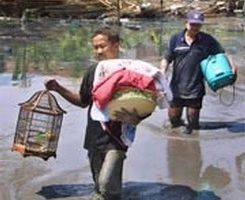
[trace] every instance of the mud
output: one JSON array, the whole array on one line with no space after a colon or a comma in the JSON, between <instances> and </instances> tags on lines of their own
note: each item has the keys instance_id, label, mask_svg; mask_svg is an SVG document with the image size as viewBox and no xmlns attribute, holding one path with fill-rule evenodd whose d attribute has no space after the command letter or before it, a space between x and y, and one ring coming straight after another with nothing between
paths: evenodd
<instances>
[{"instance_id":1,"label":"mud","mask_svg":"<svg viewBox=\"0 0 245 200\"><path fill-rule=\"evenodd\" d=\"M238 84L236 97L234 103L228 107L220 103L217 94L209 93L205 98L201 118L201 129L188 137L182 135L179 129L171 130L168 126L166 109L162 110L156 109L154 113L140 124L138 128L136 140L130 149L125 163L124 176L124 187L123 191L124 199L166 199L170 200L181 199L201 199L201 196L211 196L207 199L221 199L228 200L232 199L241 200L245 198L245 180L245 131L244 112L244 96L245 90L243 84ZM1 92L0 101L1 105L0 164L0 177L1 199L6 200L79 199L87 199L93 190L86 152L82 147L84 128L86 124L86 110L79 109L69 104L60 97L56 95L60 104L68 113L64 118L57 154L57 159L51 158L46 162L39 158L31 157L23 158L18 152L10 152L19 110L18 103L27 100L34 92L43 88L43 82L47 77L33 75L30 81L31 87L11 86L11 74L0 74ZM56 77L69 88L78 89L79 85L79 80Z\"/></svg>"},{"instance_id":2,"label":"mud","mask_svg":"<svg viewBox=\"0 0 245 200\"><path fill-rule=\"evenodd\" d=\"M135 141L129 150L125 164L123 178L123 200L219 200L245 200L245 194L245 109L245 70L244 65L245 59L244 38L237 39L241 42L231 43L231 49L236 49L234 54L239 73L234 96L232 87L225 88L221 94L221 100L218 93L211 92L207 87L207 94L204 99L204 103L201 115L201 129L188 136L181 135L181 128L170 130L167 118L167 110L156 109L153 114L139 125ZM51 158L47 161L34 157L23 158L19 153L11 151L19 109L18 103L25 101L36 91L44 89L43 83L47 76L32 74L28 74L26 81L11 81L11 73L0 73L0 196L0 200L42 200L46 199L67 200L87 200L94 189L87 159L87 152L82 148L86 123L86 109L80 109L68 103L58 95L54 93L62 108L67 111L63 121L56 159ZM59 76L55 77L66 86L75 90L79 89L80 79L65 78Z\"/></svg>"}]
</instances>

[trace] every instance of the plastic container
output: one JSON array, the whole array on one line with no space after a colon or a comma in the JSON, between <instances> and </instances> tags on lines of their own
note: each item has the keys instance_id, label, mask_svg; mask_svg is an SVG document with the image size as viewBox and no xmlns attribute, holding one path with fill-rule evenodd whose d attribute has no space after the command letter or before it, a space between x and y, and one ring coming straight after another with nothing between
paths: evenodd
<instances>
[{"instance_id":1,"label":"plastic container","mask_svg":"<svg viewBox=\"0 0 245 200\"><path fill-rule=\"evenodd\" d=\"M233 84L235 79L235 75L233 73L228 59L226 55L222 53L220 53L218 54L209 56L200 63L201 67L204 77L208 84L210 88L214 91L216 91L216 90L232 84Z\"/></svg>"}]
</instances>

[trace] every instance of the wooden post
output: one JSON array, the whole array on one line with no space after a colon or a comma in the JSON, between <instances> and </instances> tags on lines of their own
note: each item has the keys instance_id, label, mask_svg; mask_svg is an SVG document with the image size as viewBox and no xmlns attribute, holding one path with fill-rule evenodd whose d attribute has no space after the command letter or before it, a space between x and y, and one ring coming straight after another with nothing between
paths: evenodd
<instances>
[{"instance_id":1,"label":"wooden post","mask_svg":"<svg viewBox=\"0 0 245 200\"><path fill-rule=\"evenodd\" d=\"M3 72L4 72L4 54L1 53L0 56L0 73Z\"/></svg>"},{"instance_id":2,"label":"wooden post","mask_svg":"<svg viewBox=\"0 0 245 200\"><path fill-rule=\"evenodd\" d=\"M160 11L161 15L160 13L161 24L160 28L159 41L159 55L161 58L163 51L163 44L161 43L163 43L162 39L163 27L163 0L160 0Z\"/></svg>"},{"instance_id":3,"label":"wooden post","mask_svg":"<svg viewBox=\"0 0 245 200\"><path fill-rule=\"evenodd\" d=\"M243 9L243 16L245 16L245 0L244 0Z\"/></svg>"},{"instance_id":4,"label":"wooden post","mask_svg":"<svg viewBox=\"0 0 245 200\"><path fill-rule=\"evenodd\" d=\"M234 11L236 7L236 5L234 1L232 0L228 0L227 3L226 8L227 6L226 10L227 8L227 16L234 16L235 15Z\"/></svg>"},{"instance_id":5,"label":"wooden post","mask_svg":"<svg viewBox=\"0 0 245 200\"><path fill-rule=\"evenodd\" d=\"M117 0L117 23L119 27L120 25L120 0Z\"/></svg>"}]
</instances>

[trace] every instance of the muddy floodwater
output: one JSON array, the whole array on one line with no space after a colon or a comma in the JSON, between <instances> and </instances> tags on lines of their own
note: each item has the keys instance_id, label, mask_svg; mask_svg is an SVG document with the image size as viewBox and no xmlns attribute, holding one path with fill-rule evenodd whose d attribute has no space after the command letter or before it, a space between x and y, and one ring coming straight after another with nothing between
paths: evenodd
<instances>
[{"instance_id":1,"label":"muddy floodwater","mask_svg":"<svg viewBox=\"0 0 245 200\"><path fill-rule=\"evenodd\" d=\"M128 152L123 175L123 200L244 200L245 196L245 63L245 32L225 30L223 34L218 35L227 50L233 54L238 68L238 79L234 89L230 86L216 93L207 88L207 95L205 96L200 119L202 128L189 136L182 135L179 129L170 129L167 116L167 109L156 109L151 116L143 121L138 127L135 141ZM3 70L0 74L0 200L43 200L47 199L64 200L88 200L93 189L93 185L87 158L87 153L83 148L84 132L86 125L86 109L81 109L70 104L57 94L53 92L61 107L68 113L64 115L58 146L56 159L51 158L46 161L36 157L28 157L24 158L17 152L11 152L19 110L19 103L26 101L37 91L44 89L43 82L51 76L35 71L24 70L25 77L13 79L13 75L16 71ZM144 41L126 39L130 44L135 43L135 45L126 48L125 56L153 61L156 66L159 62L159 49L165 47L160 45L155 33L159 33L159 29L155 32L155 26L143 27L143 32L151 33L151 41L155 41L154 45L147 41L147 46ZM81 77L66 77L59 75L51 75L67 87L75 91L79 89ZM141 37L142 31L137 24L127 37L131 34L140 34L136 38ZM159 41L165 43L170 35L166 33ZM8 52L10 47L6 45L10 38L0 40L4 43ZM217 21L210 25L208 29L217 28ZM12 63L13 57L9 56L4 62ZM180 25L174 29L181 29ZM12 49L17 47L13 44ZM21 43L26 46L26 42ZM31 52L30 48L27 53Z\"/></svg>"}]
</instances>

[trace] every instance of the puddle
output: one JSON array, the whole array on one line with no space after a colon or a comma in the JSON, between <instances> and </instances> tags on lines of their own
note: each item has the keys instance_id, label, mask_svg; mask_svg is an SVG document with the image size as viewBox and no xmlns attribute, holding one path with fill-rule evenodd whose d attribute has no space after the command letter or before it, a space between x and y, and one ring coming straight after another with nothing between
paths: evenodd
<instances>
[{"instance_id":1,"label":"puddle","mask_svg":"<svg viewBox=\"0 0 245 200\"><path fill-rule=\"evenodd\" d=\"M209 91L205 97L203 109L201 113L201 129L188 137L181 135L179 129L171 130L163 125L167 119L167 111L158 109L148 118L139 125L135 142L128 152L124 170L124 186L123 190L124 200L176 200L183 199L214 200L218 199L227 200L245 200L245 118L244 114L245 106L245 72L243 64L244 58L240 56L245 54L244 43L236 43L238 50L234 55L239 57L238 66L241 72L236 87L236 94L234 102L229 106L223 105L217 94ZM83 148L84 131L86 124L86 111L78 108L68 103L54 92L60 105L68 113L64 116L56 158L51 158L47 161L33 157L24 158L18 153L11 150L19 109L18 104L30 98L36 91L44 89L43 82L48 76L27 71L25 79L12 81L12 73L0 73L0 122L1 126L0 133L0 200L16 200L23 199L28 200L55 199L59 200L66 199L87 199L92 189L92 181L88 164L87 153ZM153 60L156 64L159 59L158 45L149 43L150 39L146 37L146 44L139 45L139 41L135 40L135 45L131 44L127 48L135 58L144 58L148 60ZM79 89L80 78L71 78L54 76L66 86L75 90ZM147 32L154 30L159 31L153 26L149 26L149 31L145 26L141 33L126 29L122 31L125 36L133 33L138 37ZM231 88L226 88L224 96L228 102L232 93ZM62 69L70 65L66 61L67 66L63 63ZM232 35L227 33L225 40ZM164 37L170 35L165 32ZM87 26L87 30L93 30ZM149 49L155 52L146 51Z\"/></svg>"}]
</instances>

